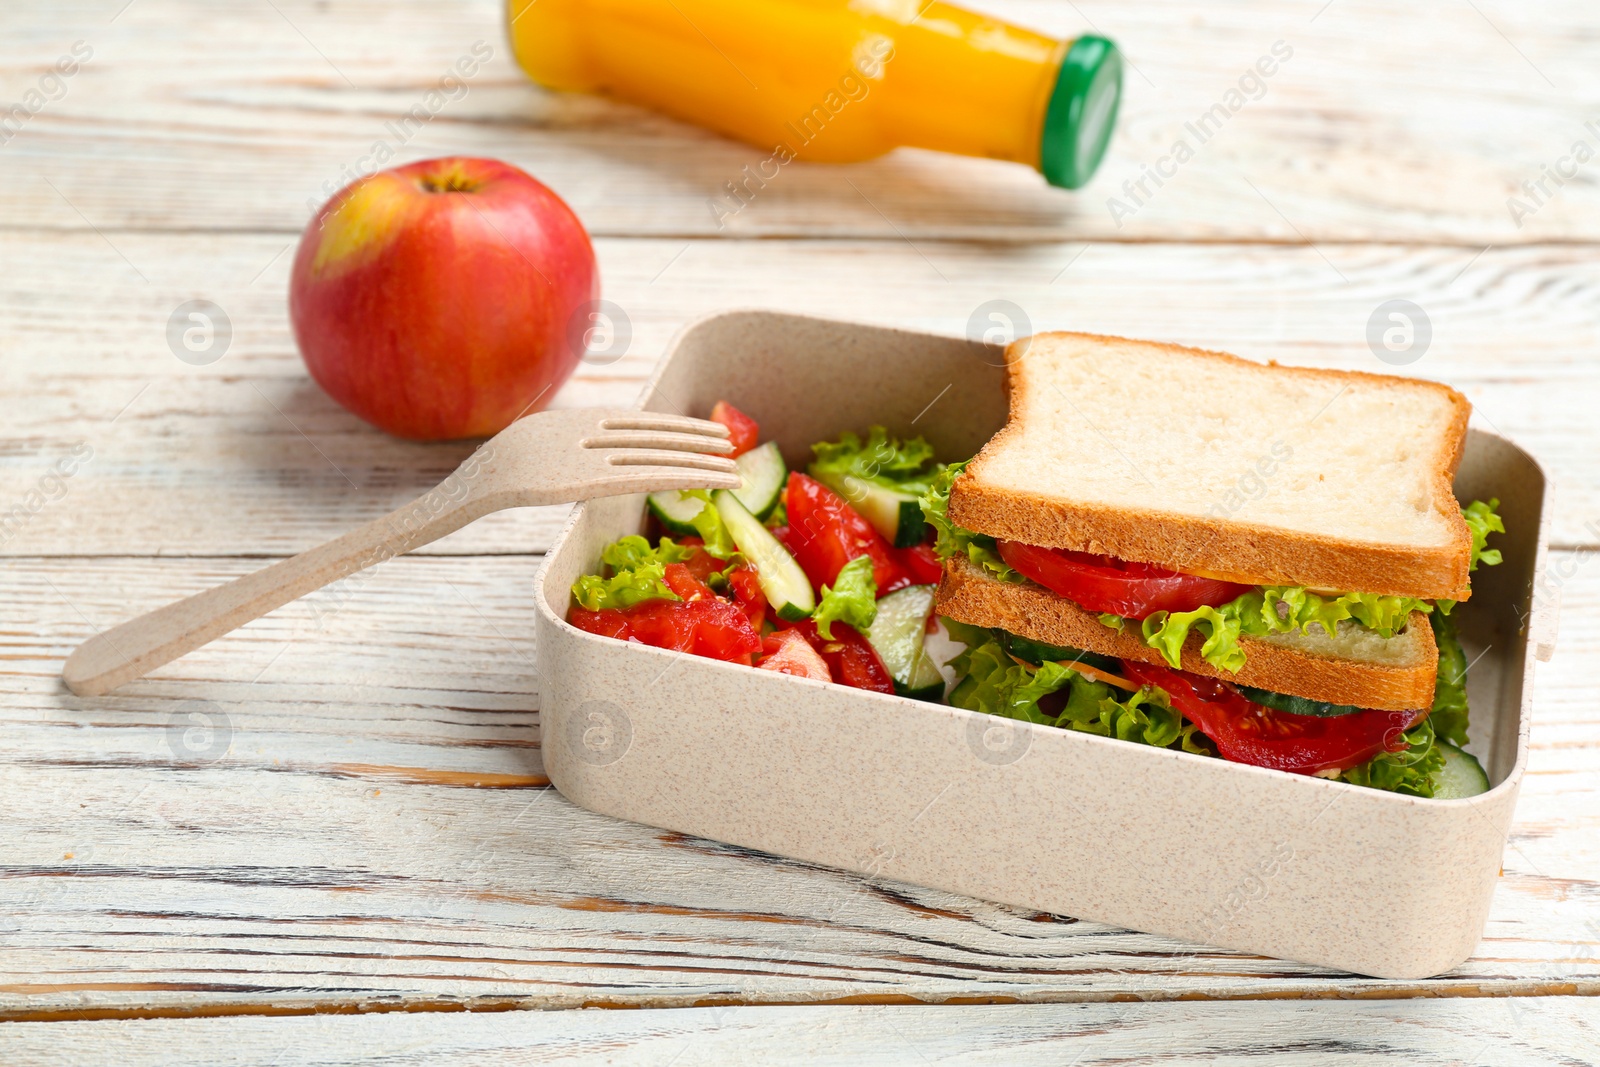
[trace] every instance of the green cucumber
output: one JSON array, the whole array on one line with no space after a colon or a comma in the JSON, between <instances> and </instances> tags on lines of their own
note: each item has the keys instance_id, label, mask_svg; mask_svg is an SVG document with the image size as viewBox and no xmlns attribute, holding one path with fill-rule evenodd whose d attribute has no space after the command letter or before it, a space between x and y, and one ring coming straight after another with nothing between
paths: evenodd
<instances>
[{"instance_id":1,"label":"green cucumber","mask_svg":"<svg viewBox=\"0 0 1600 1067\"><path fill-rule=\"evenodd\" d=\"M938 703L943 701L945 689L945 680L932 656L925 649L906 684L895 681L895 689L897 694L908 698Z\"/></svg>"},{"instance_id":2,"label":"green cucumber","mask_svg":"<svg viewBox=\"0 0 1600 1067\"><path fill-rule=\"evenodd\" d=\"M765 520L777 506L787 477L787 469L775 442L768 442L741 455L734 461L744 484L732 492L757 519ZM647 506L666 532L674 537L699 536L692 522L706 504L703 499L678 490L667 490L648 494Z\"/></svg>"},{"instance_id":3,"label":"green cucumber","mask_svg":"<svg viewBox=\"0 0 1600 1067\"><path fill-rule=\"evenodd\" d=\"M647 498L647 506L666 532L673 537L699 536L697 529L692 525L692 521L706 505L704 500L679 490L667 490L651 493Z\"/></svg>"},{"instance_id":4,"label":"green cucumber","mask_svg":"<svg viewBox=\"0 0 1600 1067\"><path fill-rule=\"evenodd\" d=\"M769 441L737 457L735 462L743 481L741 488L731 491L758 520L766 520L777 506L787 479L787 469L776 442Z\"/></svg>"},{"instance_id":5,"label":"green cucumber","mask_svg":"<svg viewBox=\"0 0 1600 1067\"><path fill-rule=\"evenodd\" d=\"M1246 686L1237 686L1239 693L1252 702L1271 709L1292 714L1326 717L1334 717L1353 714L1366 710L1355 706L1331 704L1297 696L1288 695Z\"/></svg>"},{"instance_id":6,"label":"green cucumber","mask_svg":"<svg viewBox=\"0 0 1600 1067\"><path fill-rule=\"evenodd\" d=\"M1111 673L1121 673L1121 664L1116 658L1063 646L1056 646L1004 631L996 631L1000 636L1002 646L1012 655L1033 664L1038 664L1046 661L1070 664L1076 662Z\"/></svg>"},{"instance_id":7,"label":"green cucumber","mask_svg":"<svg viewBox=\"0 0 1600 1067\"><path fill-rule=\"evenodd\" d=\"M920 585L907 587L886 595L877 601L877 614L865 634L891 675L897 690L929 687L931 681L920 668L925 657L932 666L931 658L926 656L924 645L928 619L933 611L936 585Z\"/></svg>"},{"instance_id":8,"label":"green cucumber","mask_svg":"<svg viewBox=\"0 0 1600 1067\"><path fill-rule=\"evenodd\" d=\"M834 472L813 474L821 482L835 491L896 548L905 548L919 544L926 538L926 524L920 503L920 494L890 487L852 475Z\"/></svg>"},{"instance_id":9,"label":"green cucumber","mask_svg":"<svg viewBox=\"0 0 1600 1067\"><path fill-rule=\"evenodd\" d=\"M1478 760L1460 748L1445 741L1435 741L1445 760L1444 766L1434 776L1434 799L1459 799L1477 795L1489 790L1489 779Z\"/></svg>"},{"instance_id":10,"label":"green cucumber","mask_svg":"<svg viewBox=\"0 0 1600 1067\"><path fill-rule=\"evenodd\" d=\"M778 615L789 622L807 618L816 607L816 600L808 577L793 557L730 490L717 490L712 499L736 547L754 567L763 593Z\"/></svg>"}]
</instances>

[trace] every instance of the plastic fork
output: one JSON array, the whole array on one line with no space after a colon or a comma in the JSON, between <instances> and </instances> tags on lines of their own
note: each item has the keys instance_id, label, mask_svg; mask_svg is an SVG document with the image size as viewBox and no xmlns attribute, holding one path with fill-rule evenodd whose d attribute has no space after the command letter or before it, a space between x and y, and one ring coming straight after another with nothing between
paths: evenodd
<instances>
[{"instance_id":1,"label":"plastic fork","mask_svg":"<svg viewBox=\"0 0 1600 1067\"><path fill-rule=\"evenodd\" d=\"M412 503L329 542L251 574L115 626L85 641L67 660L62 674L70 691L83 696L100 695L149 672L297 598L372 565L438 539L487 514L510 508L552 504L623 494L694 488L738 488L741 483L724 426L705 420L629 410L580 409L542 412L519 420L485 443L439 486Z\"/></svg>"}]
</instances>

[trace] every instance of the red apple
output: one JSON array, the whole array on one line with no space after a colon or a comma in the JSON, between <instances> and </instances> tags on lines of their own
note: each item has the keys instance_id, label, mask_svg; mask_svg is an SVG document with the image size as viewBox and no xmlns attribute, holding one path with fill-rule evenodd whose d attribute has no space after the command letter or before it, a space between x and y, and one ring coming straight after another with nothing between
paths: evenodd
<instances>
[{"instance_id":1,"label":"red apple","mask_svg":"<svg viewBox=\"0 0 1600 1067\"><path fill-rule=\"evenodd\" d=\"M299 242L290 282L290 315L296 339L311 376L343 407L390 433L412 439L435 440L492 435L521 415L546 406L583 354L572 330L599 296L598 272L589 236L570 208L548 188L515 166L489 159L445 158L418 162L360 179L336 194L318 213Z\"/></svg>"}]
</instances>

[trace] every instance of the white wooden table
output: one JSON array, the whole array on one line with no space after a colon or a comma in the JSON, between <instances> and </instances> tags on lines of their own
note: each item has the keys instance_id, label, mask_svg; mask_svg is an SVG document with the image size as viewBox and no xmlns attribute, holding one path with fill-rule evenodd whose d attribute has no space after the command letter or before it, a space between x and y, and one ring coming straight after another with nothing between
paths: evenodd
<instances>
[{"instance_id":1,"label":"white wooden table","mask_svg":"<svg viewBox=\"0 0 1600 1067\"><path fill-rule=\"evenodd\" d=\"M906 151L851 169L793 166L720 230L706 201L759 152L598 98L546 95L516 73L494 0L9 0L0 13L0 102L41 101L0 133L0 726L0 1062L335 1064L382 1054L391 1063L614 1061L1125 1063L1188 1053L1218 1063L1584 1064L1600 1060L1600 573L1600 158L1539 198L1523 189L1583 142L1600 151L1600 11L1582 1L1448 0L1399 7L1374 0L1000 2L995 9L1066 36L1092 26L1122 43L1131 62L1122 127L1100 177L1081 195L1051 190L1023 169ZM496 155L525 167L565 196L595 235L608 298L626 310L633 336L624 359L581 369L560 404L628 403L672 331L704 311L757 305L962 333L985 300L1012 300L1035 326L1146 336L1304 363L1383 371L1366 341L1369 315L1396 297L1426 309L1433 341L1407 372L1450 381L1472 397L1479 419L1537 453L1558 485L1554 560L1564 604L1559 653L1539 672L1529 771L1481 951L1455 973L1424 982L1381 982L853 876L591 815L552 791L540 763L530 579L562 510L504 514L274 614L106 699L77 700L58 681L64 655L96 630L328 538L432 486L470 447L399 443L348 416L308 381L286 325L289 254L310 212L380 141L401 161L448 153ZM1279 39L1294 55L1176 176L1118 221L1106 205ZM226 353L204 367L175 359L165 333L175 307L213 300L232 322ZM404 144L389 127L481 39L494 58ZM76 44L82 66L58 82L47 70ZM631 1006L645 1011L501 1011Z\"/></svg>"}]
</instances>

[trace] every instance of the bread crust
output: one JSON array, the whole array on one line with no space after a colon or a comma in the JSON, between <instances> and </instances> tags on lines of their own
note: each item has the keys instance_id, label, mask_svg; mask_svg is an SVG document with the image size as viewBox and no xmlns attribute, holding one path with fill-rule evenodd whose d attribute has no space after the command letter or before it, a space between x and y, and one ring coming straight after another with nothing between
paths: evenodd
<instances>
[{"instance_id":1,"label":"bread crust","mask_svg":"<svg viewBox=\"0 0 1600 1067\"><path fill-rule=\"evenodd\" d=\"M1303 586L1316 589L1464 600L1469 597L1470 532L1454 500L1453 482L1464 448L1471 407L1464 395L1440 383L1368 373L1265 365L1228 354L1153 342L1130 342L1156 347L1178 356L1220 361L1347 386L1353 382L1395 383L1438 391L1452 405L1453 419L1435 459L1432 492L1439 513L1454 532L1453 544L1421 549L1357 541L1204 516L1180 515L1147 509L1079 503L984 484L984 462L1023 433L1019 415L1027 382L1021 369L1027 344L1054 337L1129 344L1128 339L1060 331L1017 341L1007 348L1011 419L976 456L951 487L948 517L959 526L999 538L1157 564L1192 573L1201 572L1250 584Z\"/></svg>"},{"instance_id":2,"label":"bread crust","mask_svg":"<svg viewBox=\"0 0 1600 1067\"><path fill-rule=\"evenodd\" d=\"M1395 666L1329 658L1242 636L1239 640L1248 660L1236 675L1212 666L1200 656L1201 634L1192 630L1182 650L1181 669L1199 675L1324 702L1385 710L1404 710L1432 707L1437 670L1437 648L1426 615L1415 611L1408 620L1408 630L1416 631L1418 654L1413 665ZM1096 615L1034 583L1006 583L990 577L962 557L948 559L936 599L936 614L975 626L1001 629L1036 640L1135 661L1167 665L1162 653L1145 645L1135 625L1119 631L1101 623Z\"/></svg>"}]
</instances>

